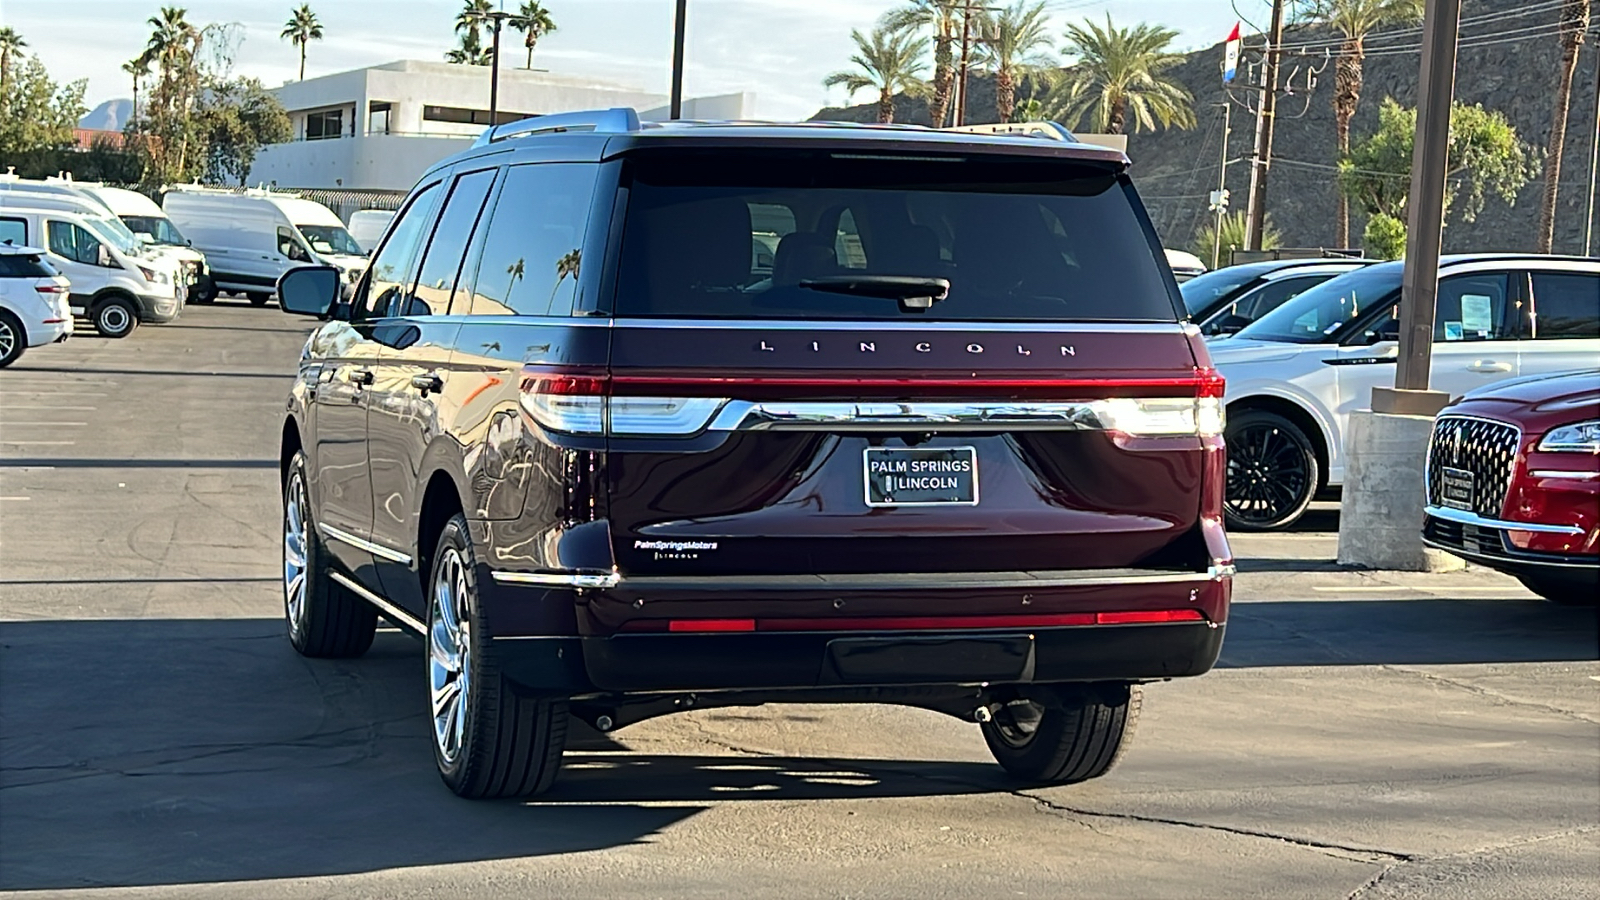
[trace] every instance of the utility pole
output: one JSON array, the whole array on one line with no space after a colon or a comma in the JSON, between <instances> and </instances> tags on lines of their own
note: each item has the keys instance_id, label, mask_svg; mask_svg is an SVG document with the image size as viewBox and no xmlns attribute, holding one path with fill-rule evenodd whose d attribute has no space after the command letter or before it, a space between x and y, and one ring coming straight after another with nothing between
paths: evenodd
<instances>
[{"instance_id":1,"label":"utility pole","mask_svg":"<svg viewBox=\"0 0 1600 900\"><path fill-rule=\"evenodd\" d=\"M1266 49L1257 118L1255 150L1252 159L1247 221L1247 250L1260 250L1264 229L1265 197L1272 150L1279 62L1282 53L1284 9L1287 0L1274 0L1269 37Z\"/></svg>"},{"instance_id":2,"label":"utility pole","mask_svg":"<svg viewBox=\"0 0 1600 900\"><path fill-rule=\"evenodd\" d=\"M963 15L960 40L961 48L958 66L957 93L954 105L955 109L954 124L958 126L966 124L968 93L968 77L971 53L977 45L992 37L985 32L984 23L981 18L974 29L973 14L994 11L1000 8L979 5L972 0L968 0L961 7Z\"/></svg>"},{"instance_id":3,"label":"utility pole","mask_svg":"<svg viewBox=\"0 0 1600 900\"><path fill-rule=\"evenodd\" d=\"M1595 40L1595 117L1591 133L1591 162L1584 234L1584 256L1592 255L1593 249L1592 243L1597 189L1597 171L1600 171L1600 27L1594 30Z\"/></svg>"},{"instance_id":4,"label":"utility pole","mask_svg":"<svg viewBox=\"0 0 1600 900\"><path fill-rule=\"evenodd\" d=\"M1372 404L1373 412L1434 416L1448 398L1445 393L1428 391L1441 249L1449 131L1454 85L1461 0L1427 0L1421 61L1421 79L1410 192L1408 198L1408 233L1399 317L1399 355L1394 389L1374 388Z\"/></svg>"},{"instance_id":5,"label":"utility pole","mask_svg":"<svg viewBox=\"0 0 1600 900\"><path fill-rule=\"evenodd\" d=\"M674 50L671 81L670 110L669 117L674 120L681 119L683 70L684 66L684 51L686 27L687 0L677 0L676 7L674 39Z\"/></svg>"}]
</instances>

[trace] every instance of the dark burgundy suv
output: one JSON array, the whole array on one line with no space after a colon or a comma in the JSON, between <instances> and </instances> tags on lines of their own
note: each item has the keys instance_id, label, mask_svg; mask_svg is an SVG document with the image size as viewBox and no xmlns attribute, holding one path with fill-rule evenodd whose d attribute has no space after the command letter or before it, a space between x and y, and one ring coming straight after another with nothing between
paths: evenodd
<instances>
[{"instance_id":1,"label":"dark burgundy suv","mask_svg":"<svg viewBox=\"0 0 1600 900\"><path fill-rule=\"evenodd\" d=\"M1063 783L1101 776L1128 744L1143 682L1205 673L1219 655L1234 570L1222 526L1221 384L1194 329L1180 323L1182 300L1119 153L1069 141L852 125L642 124L631 110L549 116L501 126L425 175L404 203L349 302L338 301L337 272L312 266L288 273L278 286L285 309L326 319L306 344L282 430L284 569L289 639L306 656L351 657L369 648L378 614L424 637L436 762L447 785L465 797L523 796L549 787L559 768L570 715L606 731L670 712L780 702L866 702L914 705L979 723L999 763L1028 783Z\"/></svg>"}]
</instances>

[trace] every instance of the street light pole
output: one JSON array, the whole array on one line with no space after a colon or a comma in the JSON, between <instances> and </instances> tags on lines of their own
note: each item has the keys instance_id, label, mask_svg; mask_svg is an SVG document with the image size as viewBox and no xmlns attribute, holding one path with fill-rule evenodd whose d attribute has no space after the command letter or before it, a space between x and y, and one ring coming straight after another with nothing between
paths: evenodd
<instances>
[{"instance_id":1,"label":"street light pole","mask_svg":"<svg viewBox=\"0 0 1600 900\"><path fill-rule=\"evenodd\" d=\"M1588 184L1589 188L1587 202L1584 235L1584 256L1592 255L1592 244L1597 185L1597 170L1600 170L1600 27L1594 30L1595 62L1596 73L1595 84L1595 120L1590 134L1591 140L1591 163Z\"/></svg>"},{"instance_id":2,"label":"street light pole","mask_svg":"<svg viewBox=\"0 0 1600 900\"><path fill-rule=\"evenodd\" d=\"M1374 388L1372 400L1373 412L1433 416L1448 399L1447 393L1428 391L1441 249L1450 126L1461 0L1427 0L1426 5L1414 153L1408 207L1408 233L1399 317L1399 356L1394 389Z\"/></svg>"},{"instance_id":3,"label":"street light pole","mask_svg":"<svg viewBox=\"0 0 1600 900\"><path fill-rule=\"evenodd\" d=\"M670 118L675 120L681 118L683 73L686 24L687 0L677 0L676 8L670 102Z\"/></svg>"},{"instance_id":4,"label":"street light pole","mask_svg":"<svg viewBox=\"0 0 1600 900\"><path fill-rule=\"evenodd\" d=\"M1228 158L1229 140L1231 129L1231 103L1225 100L1222 105L1224 110L1224 119L1221 143L1221 160L1219 168L1219 195L1226 191L1226 167ZM1220 266L1220 250L1222 223L1227 208L1221 202L1215 205L1214 233L1212 265L1213 271Z\"/></svg>"},{"instance_id":5,"label":"street light pole","mask_svg":"<svg viewBox=\"0 0 1600 900\"><path fill-rule=\"evenodd\" d=\"M498 90L498 76L500 57L501 33L503 21L511 15L503 11L490 12L486 15L492 22L493 36L492 43L490 108L489 113L489 127L497 126Z\"/></svg>"}]
</instances>

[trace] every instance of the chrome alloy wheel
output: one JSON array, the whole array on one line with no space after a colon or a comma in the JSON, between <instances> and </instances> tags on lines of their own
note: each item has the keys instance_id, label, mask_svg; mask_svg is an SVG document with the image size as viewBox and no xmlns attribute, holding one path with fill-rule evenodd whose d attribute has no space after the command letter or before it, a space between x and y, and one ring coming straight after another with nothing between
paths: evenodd
<instances>
[{"instance_id":1,"label":"chrome alloy wheel","mask_svg":"<svg viewBox=\"0 0 1600 900\"><path fill-rule=\"evenodd\" d=\"M9 323L4 318L0 318L0 360L5 360L10 357L16 347L19 337Z\"/></svg>"},{"instance_id":2,"label":"chrome alloy wheel","mask_svg":"<svg viewBox=\"0 0 1600 900\"><path fill-rule=\"evenodd\" d=\"M298 471L291 475L286 495L283 519L283 580L286 615L291 633L297 636L303 631L307 588L307 501L304 480Z\"/></svg>"},{"instance_id":3,"label":"chrome alloy wheel","mask_svg":"<svg viewBox=\"0 0 1600 900\"><path fill-rule=\"evenodd\" d=\"M132 325L132 319L126 307L116 303L110 303L101 308L97 315L97 325L105 334L119 335L131 329Z\"/></svg>"},{"instance_id":4,"label":"chrome alloy wheel","mask_svg":"<svg viewBox=\"0 0 1600 900\"><path fill-rule=\"evenodd\" d=\"M441 760L452 765L460 754L467 724L471 670L470 614L465 562L457 549L451 547L444 551L437 567L431 594L428 671L434 737Z\"/></svg>"},{"instance_id":5,"label":"chrome alloy wheel","mask_svg":"<svg viewBox=\"0 0 1600 900\"><path fill-rule=\"evenodd\" d=\"M1040 726L1044 713L1044 707L1034 701L1026 699L1017 699L1006 703L995 713L993 721L994 731L1005 744L1020 749L1026 747L1034 738Z\"/></svg>"}]
</instances>

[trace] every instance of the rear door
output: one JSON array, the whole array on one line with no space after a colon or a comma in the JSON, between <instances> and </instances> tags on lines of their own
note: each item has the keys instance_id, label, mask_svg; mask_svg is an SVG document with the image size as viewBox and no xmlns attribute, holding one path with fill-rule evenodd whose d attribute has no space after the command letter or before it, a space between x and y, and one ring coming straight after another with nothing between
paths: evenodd
<instances>
[{"instance_id":1,"label":"rear door","mask_svg":"<svg viewBox=\"0 0 1600 900\"><path fill-rule=\"evenodd\" d=\"M1530 325L1526 338L1520 345L1520 373L1527 375L1537 375L1593 367L1600 358L1600 271L1550 271L1533 271L1531 277L1532 295Z\"/></svg>"},{"instance_id":2,"label":"rear door","mask_svg":"<svg viewBox=\"0 0 1600 900\"><path fill-rule=\"evenodd\" d=\"M1131 186L1115 170L1079 162L832 153L761 154L747 151L633 157L625 177L630 190L615 292L610 384L563 384L560 391L609 391L607 481L613 553L624 575L768 575L1205 567L1199 528L1206 445L1196 431L1197 358L1178 320L1179 298ZM751 243L774 237L777 244L767 271Z\"/></svg>"}]
</instances>

